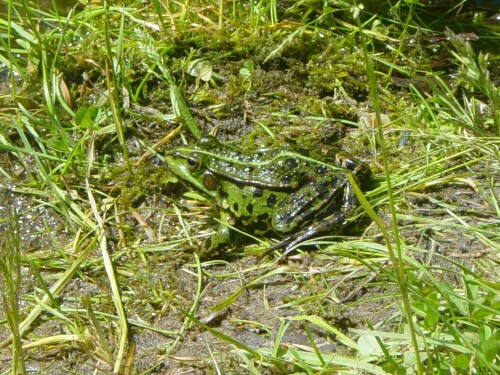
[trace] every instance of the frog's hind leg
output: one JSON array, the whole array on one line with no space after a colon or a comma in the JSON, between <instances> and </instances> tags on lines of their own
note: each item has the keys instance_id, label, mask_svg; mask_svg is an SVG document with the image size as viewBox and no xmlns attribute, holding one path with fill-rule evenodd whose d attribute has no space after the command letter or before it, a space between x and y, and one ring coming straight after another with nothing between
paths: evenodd
<instances>
[{"instance_id":1,"label":"frog's hind leg","mask_svg":"<svg viewBox=\"0 0 500 375\"><path fill-rule=\"evenodd\" d=\"M333 231L340 232L347 224L347 218L349 218L354 210L359 206L359 204L354 192L352 185L346 182L343 188L342 197L340 204L333 202L332 203L336 209L331 213L320 218L320 220L310 225L306 228L299 232L289 236L266 250L265 252L258 257L257 262L259 261L272 252L279 249L283 249L283 253L282 256L285 256L294 250L302 242L308 239L312 238L329 231Z\"/></svg>"}]
</instances>

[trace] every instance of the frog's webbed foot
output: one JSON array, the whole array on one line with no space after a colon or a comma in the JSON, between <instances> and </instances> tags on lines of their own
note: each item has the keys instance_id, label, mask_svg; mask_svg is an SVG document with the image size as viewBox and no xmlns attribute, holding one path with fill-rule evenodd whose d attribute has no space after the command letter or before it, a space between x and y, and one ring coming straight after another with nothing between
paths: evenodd
<instances>
[{"instance_id":1,"label":"frog's webbed foot","mask_svg":"<svg viewBox=\"0 0 500 375\"><path fill-rule=\"evenodd\" d=\"M346 224L345 216L343 212L339 212L330 216L326 220L316 224L314 224L297 233L286 238L265 250L257 259L257 263L261 261L265 257L274 251L282 249L283 251L282 257L286 256L291 252L302 242L306 240L317 236L318 234L334 228L338 229Z\"/></svg>"}]
</instances>

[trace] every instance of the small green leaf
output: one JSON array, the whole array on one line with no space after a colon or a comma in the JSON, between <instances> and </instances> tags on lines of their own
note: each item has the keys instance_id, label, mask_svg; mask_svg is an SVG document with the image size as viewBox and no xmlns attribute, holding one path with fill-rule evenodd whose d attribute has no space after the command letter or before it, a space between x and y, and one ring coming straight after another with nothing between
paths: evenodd
<instances>
[{"instance_id":1,"label":"small green leaf","mask_svg":"<svg viewBox=\"0 0 500 375\"><path fill-rule=\"evenodd\" d=\"M212 76L213 68L212 64L208 61L199 59L191 61L188 65L187 72L192 76L197 77L206 82L210 81Z\"/></svg>"},{"instance_id":2,"label":"small green leaf","mask_svg":"<svg viewBox=\"0 0 500 375\"><path fill-rule=\"evenodd\" d=\"M433 327L439 320L439 315L435 312L431 310L429 310L426 315L424 319L424 325L426 329L429 329Z\"/></svg>"},{"instance_id":3,"label":"small green leaf","mask_svg":"<svg viewBox=\"0 0 500 375\"><path fill-rule=\"evenodd\" d=\"M494 360L500 351L500 331L496 330L494 332L487 340L480 344L480 346L484 355L486 359L489 363L493 363Z\"/></svg>"},{"instance_id":4,"label":"small green leaf","mask_svg":"<svg viewBox=\"0 0 500 375\"><path fill-rule=\"evenodd\" d=\"M244 62L243 67L239 70L239 74L244 77L246 78L250 76L252 73L254 69L254 62L250 60L248 60Z\"/></svg>"},{"instance_id":5,"label":"small green leaf","mask_svg":"<svg viewBox=\"0 0 500 375\"><path fill-rule=\"evenodd\" d=\"M465 369L469 368L470 356L471 355L463 354L459 354L452 359L451 364L454 367L458 369Z\"/></svg>"},{"instance_id":6,"label":"small green leaf","mask_svg":"<svg viewBox=\"0 0 500 375\"><path fill-rule=\"evenodd\" d=\"M75 122L80 126L84 128L90 127L94 124L97 117L98 117L99 109L98 107L94 106L87 107L83 106L78 109L75 115Z\"/></svg>"},{"instance_id":7,"label":"small green leaf","mask_svg":"<svg viewBox=\"0 0 500 375\"><path fill-rule=\"evenodd\" d=\"M51 149L56 150L63 152L68 152L68 145L64 138L57 136L52 136L54 137L50 137L47 141L47 144Z\"/></svg>"}]
</instances>

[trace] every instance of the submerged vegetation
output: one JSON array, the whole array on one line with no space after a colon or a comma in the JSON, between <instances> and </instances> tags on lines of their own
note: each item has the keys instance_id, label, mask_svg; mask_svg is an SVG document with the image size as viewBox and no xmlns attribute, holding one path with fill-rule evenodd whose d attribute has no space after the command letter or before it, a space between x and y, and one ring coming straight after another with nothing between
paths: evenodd
<instances>
[{"instance_id":1,"label":"submerged vegetation","mask_svg":"<svg viewBox=\"0 0 500 375\"><path fill-rule=\"evenodd\" d=\"M0 333L0 373L191 373L492 374L500 372L499 285L500 219L500 25L490 2L447 1L423 3L408 1L184 1L69 4L64 6L0 0ZM234 246L215 259L199 259L198 251L218 220L217 211L207 199L185 185L165 166L164 155L181 144L191 144L206 132L246 150L289 143L325 154L334 148L344 149L370 165L372 177L363 190L354 189L361 206L346 231L310 240L287 257L271 256L256 264L255 259L279 239L267 234ZM252 236L242 228L235 228L242 237Z\"/></svg>"}]
</instances>

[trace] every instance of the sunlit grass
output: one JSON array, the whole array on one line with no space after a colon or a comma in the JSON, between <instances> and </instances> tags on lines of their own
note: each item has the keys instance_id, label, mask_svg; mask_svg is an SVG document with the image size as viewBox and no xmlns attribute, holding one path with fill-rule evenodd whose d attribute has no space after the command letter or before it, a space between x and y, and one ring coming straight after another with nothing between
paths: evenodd
<instances>
[{"instance_id":1,"label":"sunlit grass","mask_svg":"<svg viewBox=\"0 0 500 375\"><path fill-rule=\"evenodd\" d=\"M296 2L286 9L277 1L237 2L153 2L151 6L131 2L124 7L93 4L66 12L34 9L25 2L3 1L7 13L0 18L0 64L10 87L0 95L0 184L1 228L7 235L0 238L2 302L0 344L11 360L5 371L21 374L49 349L63 366L70 360L82 374L93 370L148 373L174 359L180 364L217 372L330 373L497 373L500 342L497 262L500 249L499 158L500 95L489 67L498 57L475 51L470 43L447 32L456 80L423 64L408 48L409 34L434 35L433 25L420 20L414 4L408 8L399 2L390 9L394 18L379 17L368 4ZM253 261L274 238L233 250L227 260L200 261L193 251L213 230L207 218L215 213L193 195L175 196L175 179L155 160L179 138L196 139L209 129L233 135L252 132L254 144L262 139L277 141L283 134L300 142L322 136L322 124L336 121L353 125L344 139L346 145L366 158L374 172L368 191L358 192L362 207L353 218L352 232L313 239L286 260L270 257L257 264ZM332 112L331 102L365 106L364 112L375 113L377 128ZM293 71L305 93L316 93L313 78L324 91L322 99L310 94L300 97L285 80L276 92L271 72ZM410 80L406 90L396 90L389 84L394 76ZM326 39L330 44L321 52L311 48Z\"/></svg>"}]
</instances>

